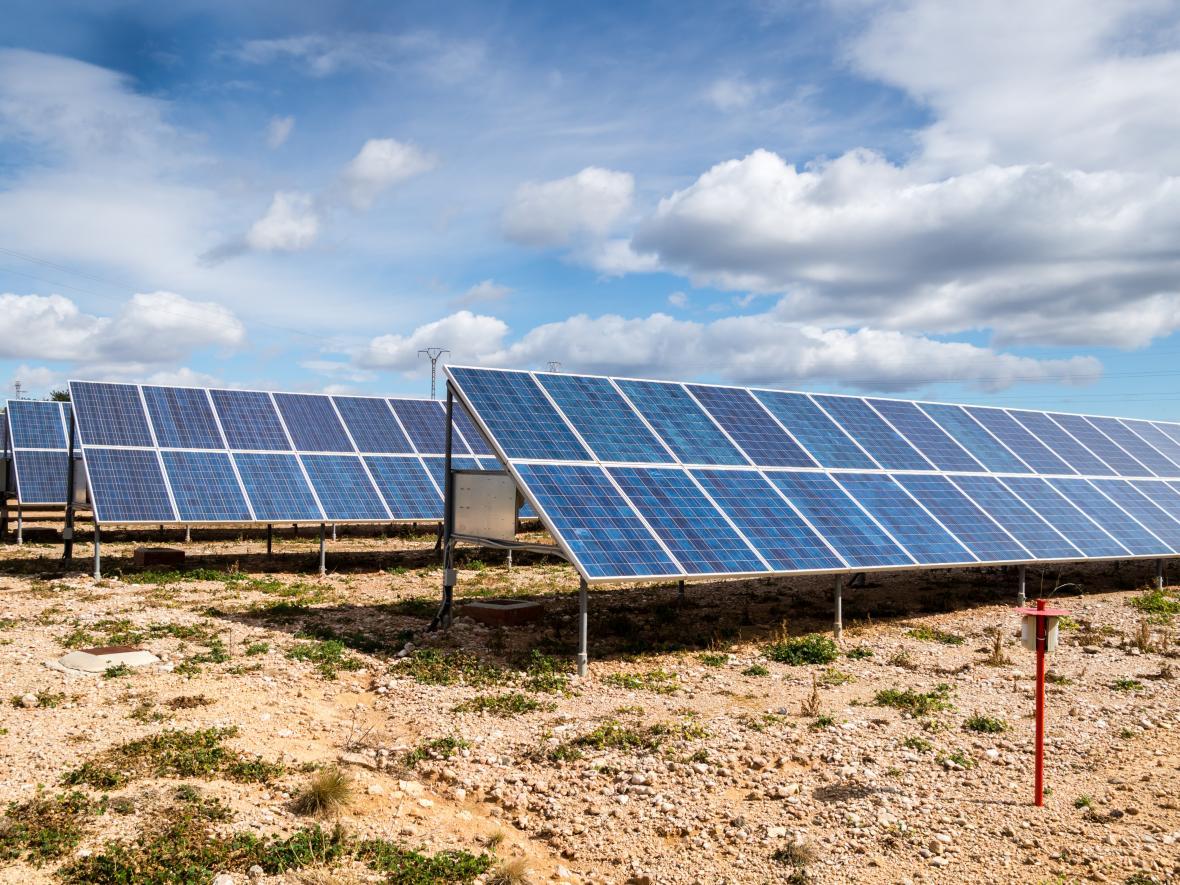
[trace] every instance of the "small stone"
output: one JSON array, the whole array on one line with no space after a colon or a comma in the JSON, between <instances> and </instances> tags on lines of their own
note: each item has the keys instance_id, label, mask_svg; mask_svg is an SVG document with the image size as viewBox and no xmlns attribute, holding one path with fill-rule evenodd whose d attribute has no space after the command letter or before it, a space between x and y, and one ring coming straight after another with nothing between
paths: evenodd
<instances>
[{"instance_id":1,"label":"small stone","mask_svg":"<svg viewBox=\"0 0 1180 885\"><path fill-rule=\"evenodd\" d=\"M265 874L265 870L260 865L256 864L250 867L248 871L249 877L253 880L261 879Z\"/></svg>"},{"instance_id":2,"label":"small stone","mask_svg":"<svg viewBox=\"0 0 1180 885\"><path fill-rule=\"evenodd\" d=\"M20 703L22 707L29 708L34 708L38 706L39 702L37 696L32 693L27 693L20 698Z\"/></svg>"},{"instance_id":3,"label":"small stone","mask_svg":"<svg viewBox=\"0 0 1180 885\"><path fill-rule=\"evenodd\" d=\"M380 784L374 783L368 786L367 790L368 794L373 795L380 795L384 793L383 787Z\"/></svg>"},{"instance_id":4,"label":"small stone","mask_svg":"<svg viewBox=\"0 0 1180 885\"><path fill-rule=\"evenodd\" d=\"M212 885L235 885L233 876L226 873L221 873L216 875L212 881Z\"/></svg>"}]
</instances>

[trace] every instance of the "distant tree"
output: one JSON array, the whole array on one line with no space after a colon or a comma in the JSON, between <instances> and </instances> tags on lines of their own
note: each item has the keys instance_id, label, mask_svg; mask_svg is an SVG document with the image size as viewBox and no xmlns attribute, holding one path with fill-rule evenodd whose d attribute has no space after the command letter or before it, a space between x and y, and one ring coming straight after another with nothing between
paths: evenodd
<instances>
[{"instance_id":1,"label":"distant tree","mask_svg":"<svg viewBox=\"0 0 1180 885\"><path fill-rule=\"evenodd\" d=\"M56 402L70 402L70 394L68 389L55 389L50 392L49 399Z\"/></svg>"}]
</instances>

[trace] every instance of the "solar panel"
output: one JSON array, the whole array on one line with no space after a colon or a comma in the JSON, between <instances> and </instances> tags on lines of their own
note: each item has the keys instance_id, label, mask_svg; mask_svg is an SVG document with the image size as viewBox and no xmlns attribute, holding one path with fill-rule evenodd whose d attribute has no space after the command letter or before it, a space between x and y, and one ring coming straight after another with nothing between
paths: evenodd
<instances>
[{"instance_id":1,"label":"solar panel","mask_svg":"<svg viewBox=\"0 0 1180 885\"><path fill-rule=\"evenodd\" d=\"M697 385L689 385L689 391L717 421L754 464L765 466L813 467L817 464L782 428L748 390Z\"/></svg>"},{"instance_id":2,"label":"solar panel","mask_svg":"<svg viewBox=\"0 0 1180 885\"><path fill-rule=\"evenodd\" d=\"M1085 418L1077 415L1051 414L1050 417L1059 425L1065 429L1077 440L1119 474L1126 476L1140 476L1151 475L1150 471L1123 450Z\"/></svg>"},{"instance_id":3,"label":"solar panel","mask_svg":"<svg viewBox=\"0 0 1180 885\"><path fill-rule=\"evenodd\" d=\"M539 374L536 378L592 451L597 460L612 462L668 462L668 453L608 379L556 374Z\"/></svg>"},{"instance_id":4,"label":"solar panel","mask_svg":"<svg viewBox=\"0 0 1180 885\"><path fill-rule=\"evenodd\" d=\"M1169 546L1154 536L1137 521L1103 495L1085 479L1050 479L1055 488L1135 555L1162 555L1174 552Z\"/></svg>"},{"instance_id":5,"label":"solar panel","mask_svg":"<svg viewBox=\"0 0 1180 885\"><path fill-rule=\"evenodd\" d=\"M66 501L69 456L67 450L16 449L13 453L15 485L14 491L20 504L64 505Z\"/></svg>"},{"instance_id":6,"label":"solar panel","mask_svg":"<svg viewBox=\"0 0 1180 885\"><path fill-rule=\"evenodd\" d=\"M616 383L682 463L704 465L746 465L750 463L680 385L657 382L620 380Z\"/></svg>"},{"instance_id":7,"label":"solar panel","mask_svg":"<svg viewBox=\"0 0 1180 885\"><path fill-rule=\"evenodd\" d=\"M409 452L413 450L394 413L386 400L375 398L334 396L333 400L360 452L365 453L375 453L397 451Z\"/></svg>"},{"instance_id":8,"label":"solar panel","mask_svg":"<svg viewBox=\"0 0 1180 885\"><path fill-rule=\"evenodd\" d=\"M284 393L274 393L273 398L296 450L307 452L355 452L354 447L336 412L330 397L319 395Z\"/></svg>"},{"instance_id":9,"label":"solar panel","mask_svg":"<svg viewBox=\"0 0 1180 885\"><path fill-rule=\"evenodd\" d=\"M995 408L964 406L964 411L974 418L1026 464L1036 472L1043 474L1073 474L1077 472L1006 412Z\"/></svg>"},{"instance_id":10,"label":"solar panel","mask_svg":"<svg viewBox=\"0 0 1180 885\"><path fill-rule=\"evenodd\" d=\"M1003 480L1004 484L1041 517L1051 524L1076 547L1088 557L1119 557L1128 555L1129 551L1108 533L1060 494L1045 479L1029 477L1010 477Z\"/></svg>"},{"instance_id":11,"label":"solar panel","mask_svg":"<svg viewBox=\"0 0 1180 885\"><path fill-rule=\"evenodd\" d=\"M1049 523L1018 498L995 477L959 475L949 478L978 506L1001 525L1037 559L1054 560L1083 558L1084 554Z\"/></svg>"},{"instance_id":12,"label":"solar panel","mask_svg":"<svg viewBox=\"0 0 1180 885\"><path fill-rule=\"evenodd\" d=\"M326 515L331 521L364 520L388 520L392 518L384 505L380 496L361 459L354 455L301 455L301 459Z\"/></svg>"},{"instance_id":13,"label":"solar panel","mask_svg":"<svg viewBox=\"0 0 1180 885\"><path fill-rule=\"evenodd\" d=\"M1180 523L1166 512L1129 482L1122 480L1107 480L1098 479L1090 481L1093 485L1157 538L1174 550L1180 550Z\"/></svg>"},{"instance_id":14,"label":"solar panel","mask_svg":"<svg viewBox=\"0 0 1180 885\"><path fill-rule=\"evenodd\" d=\"M853 438L883 467L890 469L906 469L929 470L933 465L892 428L863 400L847 397L817 395L812 398Z\"/></svg>"},{"instance_id":15,"label":"solar panel","mask_svg":"<svg viewBox=\"0 0 1180 885\"><path fill-rule=\"evenodd\" d=\"M893 478L918 500L925 509L952 532L980 561L1024 561L1035 557L944 476L932 474L896 474Z\"/></svg>"},{"instance_id":16,"label":"solar panel","mask_svg":"<svg viewBox=\"0 0 1180 885\"><path fill-rule=\"evenodd\" d=\"M1075 471L1084 475L1100 475L1111 476L1117 474L1112 469L1045 413L1009 410L1009 414L1031 432L1045 445L1067 462Z\"/></svg>"},{"instance_id":17,"label":"solar panel","mask_svg":"<svg viewBox=\"0 0 1180 885\"><path fill-rule=\"evenodd\" d=\"M1032 470L960 406L945 404L921 404L921 409L936 422L990 472L1030 473Z\"/></svg>"},{"instance_id":18,"label":"solar panel","mask_svg":"<svg viewBox=\"0 0 1180 885\"><path fill-rule=\"evenodd\" d=\"M72 405L77 418L81 440L85 446L126 446L151 448L154 444L137 387L131 385L94 383L81 386L76 396L72 396Z\"/></svg>"},{"instance_id":19,"label":"solar panel","mask_svg":"<svg viewBox=\"0 0 1180 885\"><path fill-rule=\"evenodd\" d=\"M815 404L805 394L755 390L754 394L779 421L790 429L796 440L824 467L843 468L876 468L876 463Z\"/></svg>"},{"instance_id":20,"label":"solar panel","mask_svg":"<svg viewBox=\"0 0 1180 885\"><path fill-rule=\"evenodd\" d=\"M96 447L86 447L84 456L91 492L93 510L96 522L176 522L178 518L171 501L156 452L149 449L115 449Z\"/></svg>"},{"instance_id":21,"label":"solar panel","mask_svg":"<svg viewBox=\"0 0 1180 885\"><path fill-rule=\"evenodd\" d=\"M402 400L392 402L392 406L406 431L416 451L425 454L445 454L445 418L441 404L436 401ZM458 441L452 440L453 451L464 451L463 447Z\"/></svg>"},{"instance_id":22,"label":"solar panel","mask_svg":"<svg viewBox=\"0 0 1180 885\"><path fill-rule=\"evenodd\" d=\"M211 390L210 394L213 401L230 449L287 451L291 450L291 444L269 394L264 392L229 390Z\"/></svg>"},{"instance_id":23,"label":"solar panel","mask_svg":"<svg viewBox=\"0 0 1180 885\"><path fill-rule=\"evenodd\" d=\"M206 392L204 389L145 386L141 389L155 433L157 444L162 447L188 449L223 449L225 445Z\"/></svg>"},{"instance_id":24,"label":"solar panel","mask_svg":"<svg viewBox=\"0 0 1180 885\"><path fill-rule=\"evenodd\" d=\"M983 472L985 468L961 446L949 436L913 403L891 400L874 400L867 402L920 452L938 468L947 471Z\"/></svg>"},{"instance_id":25,"label":"solar panel","mask_svg":"<svg viewBox=\"0 0 1180 885\"><path fill-rule=\"evenodd\" d=\"M227 452L164 450L162 454L169 485L176 503L180 519L187 522L247 522L253 518Z\"/></svg>"},{"instance_id":26,"label":"solar panel","mask_svg":"<svg viewBox=\"0 0 1180 885\"><path fill-rule=\"evenodd\" d=\"M6 453L11 456L13 464L13 492L21 505L41 505L60 506L66 503L68 478L67 419L66 404L53 401L11 400L7 403L4 427Z\"/></svg>"},{"instance_id":27,"label":"solar panel","mask_svg":"<svg viewBox=\"0 0 1180 885\"><path fill-rule=\"evenodd\" d=\"M62 404L57 402L24 400L9 400L7 406L7 411L10 433L10 444L13 449L47 449L66 450L67 443Z\"/></svg>"},{"instance_id":28,"label":"solar panel","mask_svg":"<svg viewBox=\"0 0 1180 885\"><path fill-rule=\"evenodd\" d=\"M235 453L233 458L253 507L256 519L268 522L320 522L326 519L315 498L297 457L293 454L273 453Z\"/></svg>"},{"instance_id":29,"label":"solar panel","mask_svg":"<svg viewBox=\"0 0 1180 885\"><path fill-rule=\"evenodd\" d=\"M1148 497L1174 519L1180 522L1180 493L1166 482L1143 480L1141 481L1133 481L1132 485L1140 492Z\"/></svg>"},{"instance_id":30,"label":"solar panel","mask_svg":"<svg viewBox=\"0 0 1180 885\"><path fill-rule=\"evenodd\" d=\"M457 403L453 409L452 419L455 426L460 432L468 448L477 455L494 455L493 450L482 433L477 427L470 416L461 404ZM460 446L454 445L453 450L460 450Z\"/></svg>"},{"instance_id":31,"label":"solar panel","mask_svg":"<svg viewBox=\"0 0 1180 885\"><path fill-rule=\"evenodd\" d=\"M1155 471L1161 475L1173 475L1180 472L1180 444L1174 440L1156 425L1148 421L1123 419L1121 423L1163 455L1175 466L1170 470L1162 473Z\"/></svg>"},{"instance_id":32,"label":"solar panel","mask_svg":"<svg viewBox=\"0 0 1180 885\"><path fill-rule=\"evenodd\" d=\"M393 519L405 521L438 519L441 512L442 495L424 466L422 460L416 457L380 456L367 456L365 460L370 472L389 508ZM438 472L441 479L443 465L440 458L430 458L427 463L438 462Z\"/></svg>"},{"instance_id":33,"label":"solar panel","mask_svg":"<svg viewBox=\"0 0 1180 885\"><path fill-rule=\"evenodd\" d=\"M1136 464L1145 466L1151 472L1159 476L1170 476L1180 474L1180 468L1152 445L1147 442L1138 434L1128 427L1126 422L1121 422L1117 419L1096 417L1085 419L1131 457ZM1145 473L1141 470L1126 475L1141 476Z\"/></svg>"}]
</instances>

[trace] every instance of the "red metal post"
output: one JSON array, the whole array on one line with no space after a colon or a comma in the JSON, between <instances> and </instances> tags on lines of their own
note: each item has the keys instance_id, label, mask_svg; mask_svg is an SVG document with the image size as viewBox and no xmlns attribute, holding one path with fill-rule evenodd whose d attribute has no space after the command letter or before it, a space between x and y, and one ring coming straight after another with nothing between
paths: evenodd
<instances>
[{"instance_id":1,"label":"red metal post","mask_svg":"<svg viewBox=\"0 0 1180 885\"><path fill-rule=\"evenodd\" d=\"M1036 684L1035 741L1035 806L1043 806L1043 772L1044 738L1045 686L1045 663L1047 639L1047 617L1042 614L1046 606L1045 600L1037 599L1036 632L1036 653L1037 657Z\"/></svg>"}]
</instances>

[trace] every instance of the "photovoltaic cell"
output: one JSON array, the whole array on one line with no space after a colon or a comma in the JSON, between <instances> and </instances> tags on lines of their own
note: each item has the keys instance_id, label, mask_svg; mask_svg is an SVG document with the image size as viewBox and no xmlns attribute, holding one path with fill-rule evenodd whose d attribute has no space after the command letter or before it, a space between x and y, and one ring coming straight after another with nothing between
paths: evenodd
<instances>
[{"instance_id":1,"label":"photovoltaic cell","mask_svg":"<svg viewBox=\"0 0 1180 885\"><path fill-rule=\"evenodd\" d=\"M1026 411L1009 410L1009 414L1035 435L1038 439L1066 461L1079 473L1086 475L1117 475L1114 471L1091 453L1045 413Z\"/></svg>"},{"instance_id":2,"label":"photovoltaic cell","mask_svg":"<svg viewBox=\"0 0 1180 885\"><path fill-rule=\"evenodd\" d=\"M1063 414L1050 414L1052 419L1120 475L1142 477L1152 475L1150 471L1128 454L1086 419L1080 416Z\"/></svg>"},{"instance_id":3,"label":"photovoltaic cell","mask_svg":"<svg viewBox=\"0 0 1180 885\"><path fill-rule=\"evenodd\" d=\"M324 521L324 516L317 505L295 454L234 453L233 457L255 512L258 521L279 522Z\"/></svg>"},{"instance_id":4,"label":"photovoltaic cell","mask_svg":"<svg viewBox=\"0 0 1180 885\"><path fill-rule=\"evenodd\" d=\"M1175 441L1180 444L1180 425L1167 422L1151 422L1155 427Z\"/></svg>"},{"instance_id":5,"label":"photovoltaic cell","mask_svg":"<svg viewBox=\"0 0 1180 885\"><path fill-rule=\"evenodd\" d=\"M1180 476L1180 469L1155 448L1117 419L1096 417L1085 419L1138 463L1156 476ZM1138 475L1143 477L1146 473L1140 466Z\"/></svg>"},{"instance_id":6,"label":"photovoltaic cell","mask_svg":"<svg viewBox=\"0 0 1180 885\"><path fill-rule=\"evenodd\" d=\"M475 423L460 402L456 401L453 406L453 421L465 440L469 449L477 455L489 455L494 454L492 449Z\"/></svg>"},{"instance_id":7,"label":"photovoltaic cell","mask_svg":"<svg viewBox=\"0 0 1180 885\"><path fill-rule=\"evenodd\" d=\"M1032 469L1023 463L962 408L955 405L920 403L920 407L952 437L965 448L990 471L1005 473L1030 473Z\"/></svg>"},{"instance_id":8,"label":"photovoltaic cell","mask_svg":"<svg viewBox=\"0 0 1180 885\"><path fill-rule=\"evenodd\" d=\"M42 449L60 449L64 451L67 447L66 434L63 423L62 404L50 401L9 400L7 405L8 419L11 429L11 447L15 449L19 448Z\"/></svg>"},{"instance_id":9,"label":"photovoltaic cell","mask_svg":"<svg viewBox=\"0 0 1180 885\"><path fill-rule=\"evenodd\" d=\"M164 448L221 449L225 447L204 389L144 386L142 391L156 436L158 446Z\"/></svg>"},{"instance_id":10,"label":"photovoltaic cell","mask_svg":"<svg viewBox=\"0 0 1180 885\"><path fill-rule=\"evenodd\" d=\"M86 467L92 493L92 504L97 522L104 523L172 522L177 520L167 490L156 453L150 450L87 448L85 453Z\"/></svg>"},{"instance_id":11,"label":"photovoltaic cell","mask_svg":"<svg viewBox=\"0 0 1180 885\"><path fill-rule=\"evenodd\" d=\"M422 463L417 457L368 456L364 459L395 520L439 520L442 515L442 497L431 481Z\"/></svg>"},{"instance_id":12,"label":"photovoltaic cell","mask_svg":"<svg viewBox=\"0 0 1180 885\"><path fill-rule=\"evenodd\" d=\"M1174 519L1180 522L1180 493L1166 482L1146 480L1132 481L1132 484L1135 488L1154 502Z\"/></svg>"},{"instance_id":13,"label":"photovoltaic cell","mask_svg":"<svg viewBox=\"0 0 1180 885\"><path fill-rule=\"evenodd\" d=\"M1172 462L1175 466L1165 473L1160 473L1161 476L1171 476L1180 475L1180 444L1174 440L1150 421L1122 419L1122 423Z\"/></svg>"},{"instance_id":14,"label":"photovoltaic cell","mask_svg":"<svg viewBox=\"0 0 1180 885\"><path fill-rule=\"evenodd\" d=\"M870 399L869 404L880 414L903 436L938 468L949 471L986 472L983 467L967 451L948 435L913 403L891 400Z\"/></svg>"},{"instance_id":15,"label":"photovoltaic cell","mask_svg":"<svg viewBox=\"0 0 1180 885\"><path fill-rule=\"evenodd\" d=\"M23 504L65 504L68 478L68 453L65 449L55 451L19 449L13 452L17 499Z\"/></svg>"},{"instance_id":16,"label":"photovoltaic cell","mask_svg":"<svg viewBox=\"0 0 1180 885\"><path fill-rule=\"evenodd\" d=\"M408 453L414 451L386 401L378 398L337 396L333 399L359 450L364 453Z\"/></svg>"},{"instance_id":17,"label":"photovoltaic cell","mask_svg":"<svg viewBox=\"0 0 1180 885\"><path fill-rule=\"evenodd\" d=\"M618 380L619 387L681 461L690 464L713 465L745 465L749 463L680 385L657 382Z\"/></svg>"},{"instance_id":18,"label":"photovoltaic cell","mask_svg":"<svg viewBox=\"0 0 1180 885\"><path fill-rule=\"evenodd\" d=\"M300 456L326 515L329 520L387 520L391 518L358 456L344 455L305 455Z\"/></svg>"},{"instance_id":19,"label":"photovoltaic cell","mask_svg":"<svg viewBox=\"0 0 1180 885\"><path fill-rule=\"evenodd\" d=\"M168 479L182 522L221 522L250 521L252 518L227 453L223 452L164 450L162 454Z\"/></svg>"},{"instance_id":20,"label":"photovoltaic cell","mask_svg":"<svg viewBox=\"0 0 1180 885\"><path fill-rule=\"evenodd\" d=\"M1038 559L1074 559L1084 557L1083 553L1067 541L1048 523L1013 494L997 478L986 476L960 476L950 478L954 483L978 505L997 521Z\"/></svg>"},{"instance_id":21,"label":"photovoltaic cell","mask_svg":"<svg viewBox=\"0 0 1180 885\"><path fill-rule=\"evenodd\" d=\"M134 385L80 382L71 385L72 405L77 415L84 444L88 446L128 446L151 447L153 442L138 390Z\"/></svg>"},{"instance_id":22,"label":"photovoltaic cell","mask_svg":"<svg viewBox=\"0 0 1180 885\"><path fill-rule=\"evenodd\" d=\"M297 451L314 452L354 452L353 447L344 428L336 414L329 397L305 394L275 393L274 399Z\"/></svg>"},{"instance_id":23,"label":"photovoltaic cell","mask_svg":"<svg viewBox=\"0 0 1180 885\"><path fill-rule=\"evenodd\" d=\"M1170 548L1095 489L1090 483L1082 479L1050 479L1055 488L1135 555L1165 554L1173 552Z\"/></svg>"},{"instance_id":24,"label":"photovoltaic cell","mask_svg":"<svg viewBox=\"0 0 1180 885\"><path fill-rule=\"evenodd\" d=\"M1128 551L1105 532L1043 479L1030 477L1005 477L1002 482L1040 516L1051 524L1088 557L1117 557L1127 555Z\"/></svg>"},{"instance_id":25,"label":"photovoltaic cell","mask_svg":"<svg viewBox=\"0 0 1180 885\"><path fill-rule=\"evenodd\" d=\"M968 406L963 409L977 420L1037 473L1052 474L1071 474L1076 472L1069 465L1034 436L1006 412L995 408L973 407Z\"/></svg>"},{"instance_id":26,"label":"photovoltaic cell","mask_svg":"<svg viewBox=\"0 0 1180 885\"><path fill-rule=\"evenodd\" d=\"M230 449L238 450L289 451L291 446L268 393L254 391L212 390L210 392Z\"/></svg>"},{"instance_id":27,"label":"photovoltaic cell","mask_svg":"<svg viewBox=\"0 0 1180 885\"><path fill-rule=\"evenodd\" d=\"M599 460L621 462L668 462L670 458L667 452L606 378L553 374L541 374L536 377Z\"/></svg>"},{"instance_id":28,"label":"photovoltaic cell","mask_svg":"<svg viewBox=\"0 0 1180 885\"><path fill-rule=\"evenodd\" d=\"M766 572L766 567L682 469L611 468L609 472L635 507L688 572L694 574L756 572Z\"/></svg>"},{"instance_id":29,"label":"photovoltaic cell","mask_svg":"<svg viewBox=\"0 0 1180 885\"><path fill-rule=\"evenodd\" d=\"M801 467L818 466L783 430L747 389L689 385L689 390L755 464L762 466Z\"/></svg>"},{"instance_id":30,"label":"photovoltaic cell","mask_svg":"<svg viewBox=\"0 0 1180 885\"><path fill-rule=\"evenodd\" d=\"M849 494L868 510L895 539L921 564L933 564L975 562L975 557L937 523L889 477L879 474L840 474L837 479Z\"/></svg>"},{"instance_id":31,"label":"photovoltaic cell","mask_svg":"<svg viewBox=\"0 0 1180 885\"><path fill-rule=\"evenodd\" d=\"M913 560L868 517L829 476L816 473L777 472L766 475L786 496L795 507L853 568L914 564Z\"/></svg>"},{"instance_id":32,"label":"photovoltaic cell","mask_svg":"<svg viewBox=\"0 0 1180 885\"><path fill-rule=\"evenodd\" d=\"M768 482L756 471L695 470L692 474L774 569L787 571L837 569L845 565Z\"/></svg>"},{"instance_id":33,"label":"photovoltaic cell","mask_svg":"<svg viewBox=\"0 0 1180 885\"><path fill-rule=\"evenodd\" d=\"M930 470L933 466L872 410L864 401L856 398L818 395L812 398L883 467L890 469L907 469Z\"/></svg>"},{"instance_id":34,"label":"photovoltaic cell","mask_svg":"<svg viewBox=\"0 0 1180 885\"><path fill-rule=\"evenodd\" d=\"M1180 550L1180 524L1128 481L1095 479L1090 482L1159 539L1174 550Z\"/></svg>"},{"instance_id":35,"label":"photovoltaic cell","mask_svg":"<svg viewBox=\"0 0 1180 885\"><path fill-rule=\"evenodd\" d=\"M418 452L424 454L445 454L445 412L442 405L436 400L416 400L402 399L390 401ZM453 452L467 453L460 438L454 437L452 443Z\"/></svg>"},{"instance_id":36,"label":"photovoltaic cell","mask_svg":"<svg viewBox=\"0 0 1180 885\"><path fill-rule=\"evenodd\" d=\"M897 474L893 478L915 497L935 518L945 526L981 561L1017 561L1035 558L945 477L932 474Z\"/></svg>"},{"instance_id":37,"label":"photovoltaic cell","mask_svg":"<svg viewBox=\"0 0 1180 885\"><path fill-rule=\"evenodd\" d=\"M799 442L821 466L837 468L876 468L876 464L825 414L804 394L756 390L752 393L794 436Z\"/></svg>"},{"instance_id":38,"label":"photovoltaic cell","mask_svg":"<svg viewBox=\"0 0 1180 885\"><path fill-rule=\"evenodd\" d=\"M565 542L587 576L596 579L619 577L673 575L683 571L668 556L636 514L612 485L599 467L588 465L554 465L521 463L517 469L559 535Z\"/></svg>"}]
</instances>

